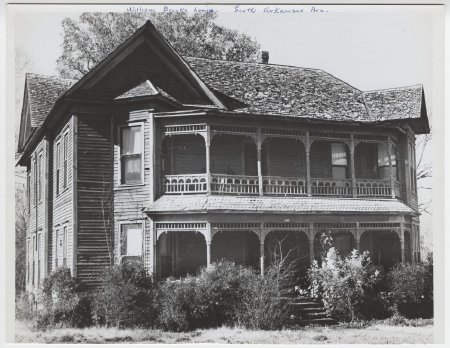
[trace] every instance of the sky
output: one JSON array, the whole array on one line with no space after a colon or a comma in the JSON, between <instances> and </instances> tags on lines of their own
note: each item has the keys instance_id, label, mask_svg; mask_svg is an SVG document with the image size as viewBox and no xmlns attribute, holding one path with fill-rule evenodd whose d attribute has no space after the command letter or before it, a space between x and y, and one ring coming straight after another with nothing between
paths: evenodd
<instances>
[{"instance_id":1,"label":"sky","mask_svg":"<svg viewBox=\"0 0 450 348\"><path fill-rule=\"evenodd\" d=\"M229 28L236 29L253 37L261 44L261 49L269 52L271 63L323 69L359 89L368 90L423 84L430 121L433 126L433 110L439 110L437 96L440 88L438 76L443 62L442 46L438 34L441 16L438 8L415 6L324 6L301 5L277 6L273 5L247 6L167 6L135 6L134 10L185 11L192 13L197 10L215 10L218 14L217 23ZM12 29L15 47L20 47L29 59L32 72L56 76L56 60L61 53L62 34L61 21L66 17L77 18L82 11L126 11L130 6L71 5L31 6L14 6ZM422 215L421 220L423 236L431 233L431 215ZM432 198L430 190L421 190L418 197L425 202ZM432 149L431 144L425 151L425 161L431 161ZM425 185L432 186L431 179Z\"/></svg>"}]
</instances>

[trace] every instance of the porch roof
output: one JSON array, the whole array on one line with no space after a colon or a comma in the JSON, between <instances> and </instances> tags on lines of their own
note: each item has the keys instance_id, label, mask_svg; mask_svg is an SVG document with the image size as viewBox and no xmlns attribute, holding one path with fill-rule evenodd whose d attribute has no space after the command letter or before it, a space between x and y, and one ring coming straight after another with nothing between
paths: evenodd
<instances>
[{"instance_id":1,"label":"porch roof","mask_svg":"<svg viewBox=\"0 0 450 348\"><path fill-rule=\"evenodd\" d=\"M187 195L181 196L163 195L147 208L143 210L150 215L156 214L175 213L201 213L217 211L243 212L246 213L263 213L267 212L285 214L292 213L321 214L335 213L362 214L395 214L418 215L418 213L399 200L393 199L337 198L315 197L283 197L249 196L205 195Z\"/></svg>"}]
</instances>

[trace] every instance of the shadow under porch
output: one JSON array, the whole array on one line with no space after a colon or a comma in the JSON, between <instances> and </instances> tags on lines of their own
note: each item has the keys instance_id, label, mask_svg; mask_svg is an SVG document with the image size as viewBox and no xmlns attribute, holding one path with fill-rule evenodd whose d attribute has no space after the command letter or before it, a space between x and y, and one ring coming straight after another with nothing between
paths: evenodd
<instances>
[{"instance_id":1,"label":"shadow under porch","mask_svg":"<svg viewBox=\"0 0 450 348\"><path fill-rule=\"evenodd\" d=\"M260 223L196 223L195 227L190 226L194 223L185 222L183 223L156 223L156 242L154 248L155 255L153 271L160 280L171 276L177 278L197 274L201 268L223 260L231 261L241 265L249 266L263 274L269 266L281 260L294 267L295 276L299 283L305 280L307 270L313 259L319 260L323 254L321 239L325 236L331 236L333 240L332 244L342 256L346 256L353 250L368 251L373 264L378 265L387 270L398 262L415 262L410 229L401 229L400 224L361 224L362 228L355 232L351 224L330 224L326 226L322 223L310 224L306 223L264 223L262 229ZM212 233L208 233L209 228Z\"/></svg>"}]
</instances>

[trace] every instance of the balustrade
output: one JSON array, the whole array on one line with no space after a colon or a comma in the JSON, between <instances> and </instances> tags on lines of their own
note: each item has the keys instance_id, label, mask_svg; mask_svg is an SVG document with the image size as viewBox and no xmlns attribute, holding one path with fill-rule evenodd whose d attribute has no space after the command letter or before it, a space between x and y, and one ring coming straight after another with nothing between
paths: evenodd
<instances>
[{"instance_id":1,"label":"balustrade","mask_svg":"<svg viewBox=\"0 0 450 348\"><path fill-rule=\"evenodd\" d=\"M263 193L270 195L307 195L307 183L305 178L288 177L268 176L264 176L263 179Z\"/></svg>"},{"instance_id":2,"label":"balustrade","mask_svg":"<svg viewBox=\"0 0 450 348\"><path fill-rule=\"evenodd\" d=\"M188 174L186 175L165 175L164 180L163 186L165 194L172 194L195 193L202 193L207 192L207 178L206 174Z\"/></svg>"},{"instance_id":3,"label":"balustrade","mask_svg":"<svg viewBox=\"0 0 450 348\"><path fill-rule=\"evenodd\" d=\"M252 176L216 174L211 174L211 193L217 193L250 194L259 194L259 181L257 176Z\"/></svg>"},{"instance_id":4,"label":"balustrade","mask_svg":"<svg viewBox=\"0 0 450 348\"><path fill-rule=\"evenodd\" d=\"M315 178L311 180L311 187L312 195L321 196L352 196L352 180L348 179L344 180L322 179Z\"/></svg>"},{"instance_id":5,"label":"balustrade","mask_svg":"<svg viewBox=\"0 0 450 348\"><path fill-rule=\"evenodd\" d=\"M391 185L389 179L356 179L357 191L357 196L385 197L391 197Z\"/></svg>"},{"instance_id":6,"label":"balustrade","mask_svg":"<svg viewBox=\"0 0 450 348\"><path fill-rule=\"evenodd\" d=\"M259 178L254 176L216 174L211 174L211 183L210 181L211 192L217 194L224 194L228 193L232 194L259 195ZM168 175L164 176L163 185L164 194L206 193L208 190L208 182L206 174L188 174L184 175ZM263 194L268 195L307 195L307 178L270 176L264 176L262 179ZM311 181L311 195L316 196L353 196L352 183L351 179L340 180L336 180L325 178L319 179L314 177ZM389 179L356 179L356 197L392 197L390 181ZM396 197L400 197L400 182L394 181L394 192Z\"/></svg>"}]
</instances>

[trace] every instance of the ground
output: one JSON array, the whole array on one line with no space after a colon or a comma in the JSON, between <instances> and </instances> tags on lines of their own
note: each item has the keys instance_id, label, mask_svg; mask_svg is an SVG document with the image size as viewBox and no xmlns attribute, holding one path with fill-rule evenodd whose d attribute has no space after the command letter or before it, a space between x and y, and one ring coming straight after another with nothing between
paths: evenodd
<instances>
[{"instance_id":1,"label":"ground","mask_svg":"<svg viewBox=\"0 0 450 348\"><path fill-rule=\"evenodd\" d=\"M419 327L411 326L398 326L388 325L382 322L374 322L361 328L340 325L325 327L311 327L294 330L268 331L251 331L239 328L224 328L201 330L183 333L165 332L160 330L140 329L125 329L121 330L114 328L56 329L38 332L31 331L24 323L16 322L16 343L23 343L139 343L223 343L246 344L297 344L320 343L347 344L351 343L380 344L421 344L433 342L433 328L432 319L421 323Z\"/></svg>"}]
</instances>

